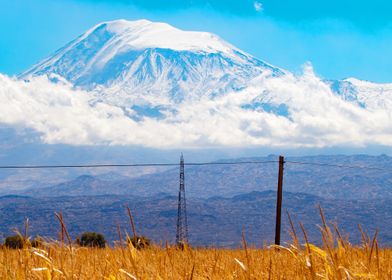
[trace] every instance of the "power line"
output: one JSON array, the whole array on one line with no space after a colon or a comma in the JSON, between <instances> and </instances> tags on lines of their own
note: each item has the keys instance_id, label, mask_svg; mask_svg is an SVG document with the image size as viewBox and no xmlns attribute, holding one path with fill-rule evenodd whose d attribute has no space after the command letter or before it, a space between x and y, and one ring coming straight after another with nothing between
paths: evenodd
<instances>
[{"instance_id":1,"label":"power line","mask_svg":"<svg viewBox=\"0 0 392 280\"><path fill-rule=\"evenodd\" d=\"M140 163L138 164L97 164L75 165L12 165L0 166L0 169L50 169L73 168L112 168L119 167L117 168L128 167L170 167L179 166L179 163ZM362 166L349 165L339 164L332 164L316 162L305 162L297 161L285 160L285 163L303 165L308 165L328 167L342 168L353 169L363 169L378 170L383 171L392 172L392 169L378 167ZM188 163L184 163L185 166L199 166L222 165L234 165L257 164L264 164L277 163L280 161L274 160L268 161L251 161L229 162L202 162L198 163L194 162Z\"/></svg>"},{"instance_id":2,"label":"power line","mask_svg":"<svg viewBox=\"0 0 392 280\"><path fill-rule=\"evenodd\" d=\"M234 165L251 164L266 164L273 163L277 163L280 161L274 160L270 161L252 161L234 162L219 162L201 163L185 163L185 165L192 166L212 165Z\"/></svg>"},{"instance_id":3,"label":"power line","mask_svg":"<svg viewBox=\"0 0 392 280\"><path fill-rule=\"evenodd\" d=\"M392 172L392 169L378 167L362 166L349 165L333 164L323 163L313 162L309 162L291 161L286 161L288 160L284 161L287 163L303 165L312 165L317 166L334 167L340 168L357 169L368 169L384 171Z\"/></svg>"},{"instance_id":4,"label":"power line","mask_svg":"<svg viewBox=\"0 0 392 280\"><path fill-rule=\"evenodd\" d=\"M19 165L0 166L0 169L46 169L69 168L99 168L122 167L162 167L179 166L179 163L147 163L145 164L99 164L77 165L25 165L17 166ZM279 161L245 161L241 162L213 162L191 163L184 163L185 166L194 166L215 165L232 165L255 164L259 164L276 163Z\"/></svg>"}]
</instances>

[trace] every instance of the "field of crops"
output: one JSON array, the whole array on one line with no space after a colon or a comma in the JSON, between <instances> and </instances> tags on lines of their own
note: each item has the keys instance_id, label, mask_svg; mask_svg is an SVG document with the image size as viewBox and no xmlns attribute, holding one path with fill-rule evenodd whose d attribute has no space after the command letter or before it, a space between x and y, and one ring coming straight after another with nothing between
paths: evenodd
<instances>
[{"instance_id":1,"label":"field of crops","mask_svg":"<svg viewBox=\"0 0 392 280\"><path fill-rule=\"evenodd\" d=\"M312 246L307 249L298 250L293 247L285 249L266 249L262 250L250 249L233 250L215 249L189 249L181 250L173 248L152 248L138 251L132 247L111 249L76 248L62 247L53 245L43 249L27 249L17 250L1 249L0 254L0 279L7 279L392 279L392 250L380 249L371 251L371 248L346 248L340 247L330 251Z\"/></svg>"},{"instance_id":2,"label":"field of crops","mask_svg":"<svg viewBox=\"0 0 392 280\"><path fill-rule=\"evenodd\" d=\"M101 249L70 246L57 243L45 244L40 248L29 247L17 250L3 247L0 251L0 279L174 279L392 279L392 249L379 249L376 238L360 247L353 247L347 243L338 241L336 247L332 248L327 242L321 247L317 247L311 244L305 244L300 247L294 243L284 247L273 247L261 249L247 248L246 244L240 249L200 249L152 246L146 249L138 250L132 246L132 243L114 248L108 248Z\"/></svg>"},{"instance_id":3,"label":"field of crops","mask_svg":"<svg viewBox=\"0 0 392 280\"><path fill-rule=\"evenodd\" d=\"M241 248L235 249L201 248L192 248L187 245L180 247L167 244L135 246L133 242L119 241L116 246L99 248L95 247L83 247L72 242L61 219L60 220L67 237L60 241L40 242L36 244L31 243L28 238L24 238L23 248L15 249L5 246L0 249L0 279L160 279L392 279L392 249L380 247L377 240L377 231L372 237L359 227L363 238L361 246L352 246L347 238L340 233L337 227L328 227L320 208L322 223L320 230L321 245L317 246L308 242L305 228L300 224L301 233L297 232L290 218L292 242L283 246L274 245L259 249L248 245L244 235ZM119 230L119 240L123 239Z\"/></svg>"}]
</instances>

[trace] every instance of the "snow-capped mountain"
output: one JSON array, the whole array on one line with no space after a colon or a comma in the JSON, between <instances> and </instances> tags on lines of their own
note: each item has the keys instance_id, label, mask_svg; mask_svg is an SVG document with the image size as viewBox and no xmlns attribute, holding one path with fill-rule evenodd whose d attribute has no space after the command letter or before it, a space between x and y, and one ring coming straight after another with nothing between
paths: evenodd
<instances>
[{"instance_id":1,"label":"snow-capped mountain","mask_svg":"<svg viewBox=\"0 0 392 280\"><path fill-rule=\"evenodd\" d=\"M0 75L0 122L9 126L26 128L36 133L42 142L54 144L89 145L132 145L157 148L274 146L281 147L314 147L383 145L392 146L391 128L392 118L392 84L377 84L352 78L339 81L328 81L317 76L309 63L305 65L303 73L295 74L257 59L210 33L182 31L164 23L156 23L144 20L136 21L117 20L98 24L44 60L22 74L17 78Z\"/></svg>"},{"instance_id":2,"label":"snow-capped mountain","mask_svg":"<svg viewBox=\"0 0 392 280\"><path fill-rule=\"evenodd\" d=\"M179 30L165 23L156 23L145 20L133 21L117 20L99 24L94 27L21 75L24 78L40 75L58 75L75 85L84 89L105 92L106 99L116 103L124 105L129 98L135 100L139 97L152 101L159 99L159 104L169 103L198 98L202 96L214 96L231 91L237 91L246 87L251 79L263 73L267 72L274 76L282 75L284 71L255 58L231 45L215 35L207 32L192 32Z\"/></svg>"},{"instance_id":3,"label":"snow-capped mountain","mask_svg":"<svg viewBox=\"0 0 392 280\"><path fill-rule=\"evenodd\" d=\"M242 51L213 34L206 32L183 31L167 24L145 20L132 21L116 20L98 24L50 56L23 73L18 77L26 79L36 76L48 75L52 80L64 79L75 86L95 93L95 101L104 102L121 107L132 108L141 112L158 107L162 108L184 101L198 100L203 97L210 99L225 93L239 91L250 86L253 79L262 75L270 77L279 77L285 75L292 75L289 71L273 66ZM349 79L325 82L342 99L356 104L363 108L391 108L392 84L377 84L350 78ZM259 91L268 93L261 83Z\"/></svg>"}]
</instances>

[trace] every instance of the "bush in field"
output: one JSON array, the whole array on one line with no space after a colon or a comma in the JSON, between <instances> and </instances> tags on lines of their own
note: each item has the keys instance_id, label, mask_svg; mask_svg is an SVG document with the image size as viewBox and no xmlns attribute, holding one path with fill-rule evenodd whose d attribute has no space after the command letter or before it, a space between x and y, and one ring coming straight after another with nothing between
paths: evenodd
<instances>
[{"instance_id":1,"label":"bush in field","mask_svg":"<svg viewBox=\"0 0 392 280\"><path fill-rule=\"evenodd\" d=\"M136 236L136 238L132 236L133 237L128 237L127 240L128 243L132 243L133 246L137 249L141 249L146 248L150 246L150 239L144 236Z\"/></svg>"},{"instance_id":2,"label":"bush in field","mask_svg":"<svg viewBox=\"0 0 392 280\"><path fill-rule=\"evenodd\" d=\"M40 237L36 237L32 242L31 240L31 246L34 248L38 248L42 247L43 241Z\"/></svg>"},{"instance_id":3,"label":"bush in field","mask_svg":"<svg viewBox=\"0 0 392 280\"><path fill-rule=\"evenodd\" d=\"M22 249L24 245L24 238L19 235L13 235L15 236L10 236L6 237L4 244L4 248L5 247L13 249Z\"/></svg>"},{"instance_id":4,"label":"bush in field","mask_svg":"<svg viewBox=\"0 0 392 280\"><path fill-rule=\"evenodd\" d=\"M106 242L106 241L103 235L99 233L93 232L85 232L81 234L81 236L76 239L76 243L81 246L86 247L92 247L105 248Z\"/></svg>"}]
</instances>

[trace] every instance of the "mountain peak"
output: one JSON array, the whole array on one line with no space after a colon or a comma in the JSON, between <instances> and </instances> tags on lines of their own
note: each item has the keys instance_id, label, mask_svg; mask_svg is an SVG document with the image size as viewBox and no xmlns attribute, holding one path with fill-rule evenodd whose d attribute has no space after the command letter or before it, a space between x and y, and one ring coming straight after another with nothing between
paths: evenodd
<instances>
[{"instance_id":1,"label":"mountain peak","mask_svg":"<svg viewBox=\"0 0 392 280\"><path fill-rule=\"evenodd\" d=\"M116 19L118 20L106 21L97 24L85 33L89 34L93 33L95 30L103 28L110 32L114 33L115 34L121 34L131 29L139 29L144 28L148 26L154 25L159 25L159 23L155 23L151 21L146 19L142 19L133 21L131 21L124 19Z\"/></svg>"},{"instance_id":2,"label":"mountain peak","mask_svg":"<svg viewBox=\"0 0 392 280\"><path fill-rule=\"evenodd\" d=\"M114 42L118 45L132 49L158 48L169 49L180 51L188 50L190 51L221 52L228 53L233 51L234 47L215 35L207 32L185 31L174 27L166 23L158 22L153 22L145 19L133 21L118 19L120 20L109 21L98 24L81 36L83 38L98 32L103 29L111 34Z\"/></svg>"},{"instance_id":3,"label":"mountain peak","mask_svg":"<svg viewBox=\"0 0 392 280\"><path fill-rule=\"evenodd\" d=\"M193 31L184 31L165 23L143 20L131 21L121 20L109 21L98 24L59 50L53 55L34 66L20 76L24 78L43 75L49 76L54 74L63 78L74 85L87 90L95 90L102 93L101 97L113 103L125 106L133 106L135 102L139 104L150 103L165 99L164 103L180 102L186 99L198 98L205 95L215 96L226 92L237 91L245 87L254 78L265 72L274 75L283 75L281 70L251 56L233 46L212 33ZM149 102L139 102L146 99Z\"/></svg>"}]
</instances>

